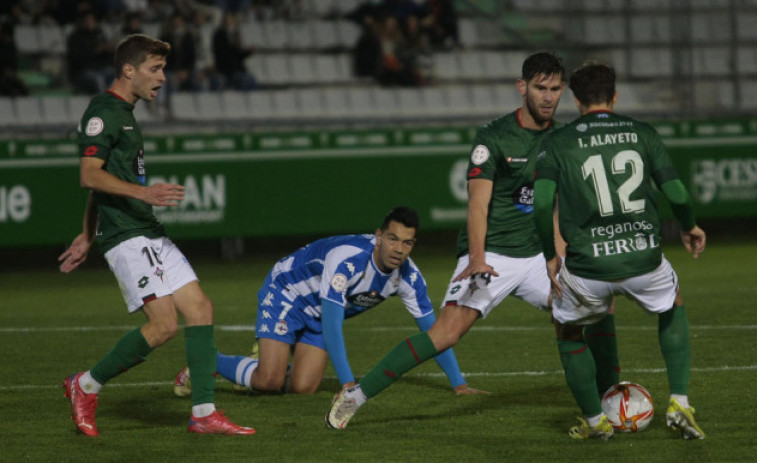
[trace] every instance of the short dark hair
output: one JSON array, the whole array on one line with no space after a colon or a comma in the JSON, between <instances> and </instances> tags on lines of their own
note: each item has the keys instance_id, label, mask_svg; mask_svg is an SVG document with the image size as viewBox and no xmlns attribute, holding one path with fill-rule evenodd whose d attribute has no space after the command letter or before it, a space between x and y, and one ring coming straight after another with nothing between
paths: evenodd
<instances>
[{"instance_id":1,"label":"short dark hair","mask_svg":"<svg viewBox=\"0 0 757 463\"><path fill-rule=\"evenodd\" d=\"M522 66L522 79L528 82L535 77L542 75L544 76L559 75L560 79L564 81L565 75L565 70L561 59L556 54L547 52L541 52L529 56L524 62Z\"/></svg>"},{"instance_id":2,"label":"short dark hair","mask_svg":"<svg viewBox=\"0 0 757 463\"><path fill-rule=\"evenodd\" d=\"M417 231L419 227L419 217L417 212L412 208L404 206L400 206L393 209L385 216L380 229L383 231L388 230L390 222L394 221L400 223L406 227L415 229Z\"/></svg>"},{"instance_id":3,"label":"short dark hair","mask_svg":"<svg viewBox=\"0 0 757 463\"><path fill-rule=\"evenodd\" d=\"M582 105L587 106L594 104L610 103L613 99L616 91L615 87L616 75L614 68L608 64L596 61L591 61L584 64L572 73L570 79L569 86L575 96Z\"/></svg>"},{"instance_id":4,"label":"short dark hair","mask_svg":"<svg viewBox=\"0 0 757 463\"><path fill-rule=\"evenodd\" d=\"M149 55L167 56L171 49L170 44L147 36L142 34L133 34L126 37L117 47L114 58L115 74L116 78L122 77L123 71L123 65L128 64L138 67L146 60Z\"/></svg>"}]
</instances>

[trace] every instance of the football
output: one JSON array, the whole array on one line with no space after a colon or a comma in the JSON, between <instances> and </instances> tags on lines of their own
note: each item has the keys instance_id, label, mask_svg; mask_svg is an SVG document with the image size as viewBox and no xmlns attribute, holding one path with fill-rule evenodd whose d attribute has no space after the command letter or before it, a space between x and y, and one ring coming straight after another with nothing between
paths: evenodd
<instances>
[{"instance_id":1,"label":"football","mask_svg":"<svg viewBox=\"0 0 757 463\"><path fill-rule=\"evenodd\" d=\"M638 384L627 382L622 382L609 388L604 394L601 401L603 409L615 431L636 433L644 430L650 423L654 415L654 409L652 397L646 389Z\"/></svg>"}]
</instances>

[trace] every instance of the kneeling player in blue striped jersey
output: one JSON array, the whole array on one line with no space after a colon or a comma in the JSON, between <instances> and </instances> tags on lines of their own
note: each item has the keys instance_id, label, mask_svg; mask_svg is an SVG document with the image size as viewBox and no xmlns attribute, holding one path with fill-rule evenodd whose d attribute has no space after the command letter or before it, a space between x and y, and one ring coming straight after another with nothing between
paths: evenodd
<instances>
[{"instance_id":1,"label":"kneeling player in blue striped jersey","mask_svg":"<svg viewBox=\"0 0 757 463\"><path fill-rule=\"evenodd\" d=\"M358 315L376 306L390 296L398 295L422 331L428 330L436 320L423 276L409 256L415 244L419 221L417 213L409 207L397 207L388 214L375 234L333 236L315 241L278 261L268 275L258 294L256 331L259 347L258 358L218 354L218 373L234 383L256 391L312 394L318 389L330 359L335 369L339 382L345 388L353 386L356 381L348 361L342 329L343 320ZM445 373L456 394L472 394L484 392L468 387L463 378L453 351L449 349L436 357L436 361ZM184 395L188 393L189 377L185 368L177 377L175 387L176 395Z\"/></svg>"}]
</instances>

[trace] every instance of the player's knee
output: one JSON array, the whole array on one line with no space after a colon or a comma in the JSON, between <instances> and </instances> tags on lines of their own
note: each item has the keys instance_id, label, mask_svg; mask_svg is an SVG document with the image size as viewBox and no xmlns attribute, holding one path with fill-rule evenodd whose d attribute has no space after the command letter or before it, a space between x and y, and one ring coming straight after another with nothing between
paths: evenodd
<instances>
[{"instance_id":1,"label":"player's knee","mask_svg":"<svg viewBox=\"0 0 757 463\"><path fill-rule=\"evenodd\" d=\"M285 375L273 374L264 371L256 370L253 379L253 389L264 392L279 392L283 389L286 377Z\"/></svg>"},{"instance_id":2,"label":"player's knee","mask_svg":"<svg viewBox=\"0 0 757 463\"><path fill-rule=\"evenodd\" d=\"M318 388L318 384L315 384L311 381L306 382L298 381L291 381L288 387L288 391L287 392L295 394L311 395L315 393Z\"/></svg>"}]
</instances>

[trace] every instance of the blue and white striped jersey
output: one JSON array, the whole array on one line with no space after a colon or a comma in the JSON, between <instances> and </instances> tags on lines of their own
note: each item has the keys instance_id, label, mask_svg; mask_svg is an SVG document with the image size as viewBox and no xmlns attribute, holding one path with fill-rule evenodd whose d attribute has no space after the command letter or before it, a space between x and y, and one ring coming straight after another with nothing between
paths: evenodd
<instances>
[{"instance_id":1,"label":"blue and white striped jersey","mask_svg":"<svg viewBox=\"0 0 757 463\"><path fill-rule=\"evenodd\" d=\"M260 292L260 300L265 302L264 292L280 292L292 302L292 308L303 312L310 317L319 319L322 313L321 304L324 299L345 307L345 318L350 318L376 306L390 296L395 295L400 297L408 311L417 319L434 312L427 291L426 283L417 266L408 258L402 266L388 274L381 272L373 261L372 253L377 240L373 234L332 236L315 241L277 262L273 268Z\"/></svg>"}]
</instances>

